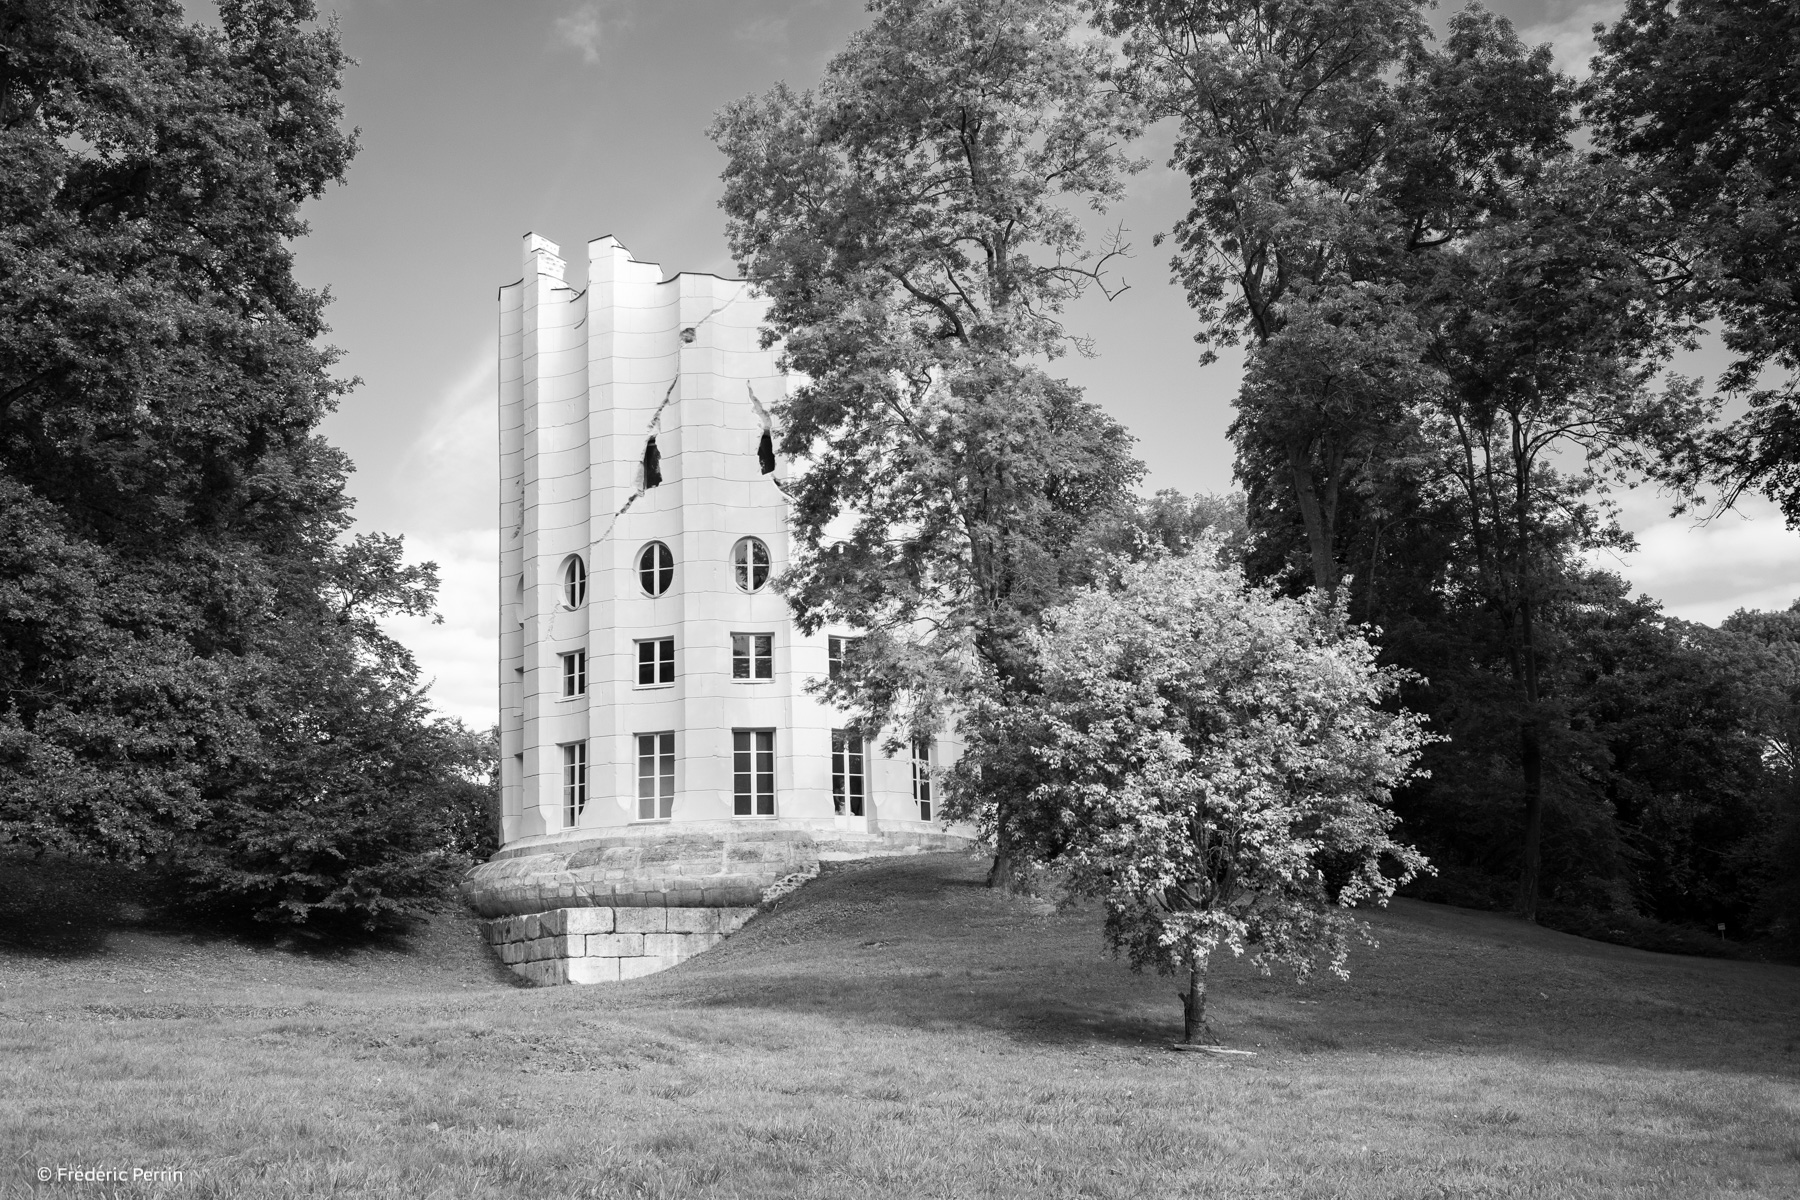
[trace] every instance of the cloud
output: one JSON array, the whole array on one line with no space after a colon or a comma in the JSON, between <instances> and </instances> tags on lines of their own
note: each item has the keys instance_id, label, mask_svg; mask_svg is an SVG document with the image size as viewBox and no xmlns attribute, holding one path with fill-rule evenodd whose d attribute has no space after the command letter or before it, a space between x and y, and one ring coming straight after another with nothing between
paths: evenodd
<instances>
[{"instance_id":1,"label":"cloud","mask_svg":"<svg viewBox=\"0 0 1800 1200\"><path fill-rule=\"evenodd\" d=\"M438 563L441 583L438 601L441 625L424 618L402 617L384 622L384 629L412 651L419 664L422 678L431 684L430 699L437 711L459 718L476 729L486 729L497 721L498 619L498 530L488 527L434 535L412 535L407 538L408 561L430 560Z\"/></svg>"},{"instance_id":2,"label":"cloud","mask_svg":"<svg viewBox=\"0 0 1800 1200\"><path fill-rule=\"evenodd\" d=\"M482 730L494 724L497 712L498 537L497 346L486 338L461 371L440 384L440 396L417 435L401 453L393 476L402 488L407 560L437 562L440 572L439 625L422 618L395 618L384 627L415 654L435 707Z\"/></svg>"},{"instance_id":3,"label":"cloud","mask_svg":"<svg viewBox=\"0 0 1800 1200\"><path fill-rule=\"evenodd\" d=\"M627 24L627 19L616 11L616 5L605 0L586 0L552 23L556 40L563 45L579 51L587 64L594 64L600 62L600 52L603 44Z\"/></svg>"},{"instance_id":4,"label":"cloud","mask_svg":"<svg viewBox=\"0 0 1800 1200\"><path fill-rule=\"evenodd\" d=\"M395 498L407 512L404 528L421 532L447 532L495 522L498 499L498 418L497 401L498 351L495 343L485 338L462 372L441 385L440 396L419 432L400 454L398 466L390 474L406 494Z\"/></svg>"},{"instance_id":5,"label":"cloud","mask_svg":"<svg viewBox=\"0 0 1800 1200\"><path fill-rule=\"evenodd\" d=\"M1675 616L1714 625L1738 609L1786 609L1800 594L1800 533L1787 529L1776 506L1754 497L1741 503L1742 512L1728 513L1704 525L1687 518L1667 518L1665 501L1659 502L1642 492L1625 500L1622 521L1636 532L1640 548L1621 561L1611 556L1597 556L1596 565L1619 573L1631 581L1634 592L1646 593L1663 602L1665 612Z\"/></svg>"},{"instance_id":6,"label":"cloud","mask_svg":"<svg viewBox=\"0 0 1800 1200\"><path fill-rule=\"evenodd\" d=\"M1572 5L1552 2L1548 19L1521 27L1518 32L1522 40L1529 46L1550 43L1557 68L1578 78L1588 75L1590 59L1596 51L1592 30L1595 24L1611 24L1623 11L1623 0L1582 0Z\"/></svg>"}]
</instances>

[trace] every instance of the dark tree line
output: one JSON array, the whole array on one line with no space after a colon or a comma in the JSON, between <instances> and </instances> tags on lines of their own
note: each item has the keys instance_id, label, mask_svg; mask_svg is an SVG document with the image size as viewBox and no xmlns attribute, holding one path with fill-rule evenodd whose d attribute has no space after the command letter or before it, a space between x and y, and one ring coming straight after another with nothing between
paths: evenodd
<instances>
[{"instance_id":1,"label":"dark tree line","mask_svg":"<svg viewBox=\"0 0 1800 1200\"><path fill-rule=\"evenodd\" d=\"M1377 0L1322 6L1291 0L1115 0L1099 12L1125 49L1125 86L1180 129L1173 163L1189 177L1192 209L1175 227L1175 274L1186 283L1207 345L1247 342L1247 370L1232 431L1250 511L1253 569L1292 588L1344 586L1353 612L1382 627L1389 659L1422 676L1406 698L1451 737L1426 753L1433 777L1403 798L1410 832L1438 863L1437 893L1538 915L1540 905L1793 935L1796 917L1776 899L1799 816L1784 731L1796 699L1779 614L1739 614L1718 631L1673 620L1588 563L1592 552L1631 544L1613 518L1608 489L1654 479L1691 505L1705 488L1761 489L1793 510L1795 329L1792 166L1799 155L1793 16L1777 6L1636 0L1602 37L1592 80L1579 85L1478 4L1453 15L1441 43L1426 35L1420 4ZM1716 392L1665 372L1671 356L1717 319L1736 358ZM1721 426L1720 399L1745 393L1750 414Z\"/></svg>"},{"instance_id":2,"label":"dark tree line","mask_svg":"<svg viewBox=\"0 0 1800 1200\"><path fill-rule=\"evenodd\" d=\"M430 612L436 568L404 565L398 537L352 535L346 459L315 432L346 389L322 344L324 296L295 282L289 243L306 232L299 205L342 177L355 148L335 94L345 62L334 28L317 26L309 0L222 0L217 29L188 24L175 0L53 0L0 5L0 825L0 844L157 864L189 905L317 930L388 925L439 894L467 855L492 841L484 820L490 752L483 737L428 715L412 657L378 627L385 614Z\"/></svg>"}]
</instances>

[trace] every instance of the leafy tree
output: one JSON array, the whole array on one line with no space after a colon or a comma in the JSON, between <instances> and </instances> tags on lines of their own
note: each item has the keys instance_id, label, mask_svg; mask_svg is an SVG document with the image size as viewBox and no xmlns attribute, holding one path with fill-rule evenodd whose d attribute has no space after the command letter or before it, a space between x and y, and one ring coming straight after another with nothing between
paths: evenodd
<instances>
[{"instance_id":1,"label":"leafy tree","mask_svg":"<svg viewBox=\"0 0 1800 1200\"><path fill-rule=\"evenodd\" d=\"M1209 535L1228 561L1241 561L1250 541L1243 496L1237 494L1217 495L1201 493L1189 496L1175 489L1162 489L1123 511L1114 523L1098 528L1096 550L1099 556L1141 561L1169 554L1178 555L1189 553Z\"/></svg>"},{"instance_id":2,"label":"leafy tree","mask_svg":"<svg viewBox=\"0 0 1800 1200\"><path fill-rule=\"evenodd\" d=\"M351 536L346 462L315 430L349 385L330 375L334 353L321 345L325 296L294 281L290 243L307 231L299 207L342 176L355 147L335 93L345 61L334 29L315 25L310 0L221 0L217 28L188 24L175 0L52 0L0 9L0 474L0 838L44 849L172 864L212 896L245 899L267 919L304 922L315 911L378 925L420 900L444 871L408 857L435 837L429 794L442 794L446 732L425 721L412 660L376 624L383 613L430 611L436 568L403 565L398 538ZM261 848L283 838L315 855L304 883Z\"/></svg>"},{"instance_id":3,"label":"leafy tree","mask_svg":"<svg viewBox=\"0 0 1800 1200\"><path fill-rule=\"evenodd\" d=\"M1658 393L1652 386L1657 368L1688 329L1664 304L1657 278L1636 251L1628 177L1604 168L1563 164L1520 193L1512 219L1493 221L1463 241L1460 254L1441 256L1423 304L1432 315L1431 361L1447 380L1441 403L1452 449L1445 460L1463 508L1472 580L1504 630L1512 672L1524 696L1517 734L1525 798L1524 845L1517 908L1528 920L1536 914L1541 854L1545 725L1539 619L1544 580L1554 577L1558 540L1590 548L1624 536L1585 506L1591 493L1648 467L1662 447L1690 437L1710 418L1712 406L1681 380ZM1580 465L1570 474L1553 467L1559 452L1579 453Z\"/></svg>"},{"instance_id":4,"label":"leafy tree","mask_svg":"<svg viewBox=\"0 0 1800 1200\"><path fill-rule=\"evenodd\" d=\"M1721 624L1721 632L1756 648L1761 653L1735 656L1720 665L1746 690L1762 752L1760 760L1770 780L1766 793L1765 819L1728 857L1729 868L1752 886L1755 898L1748 924L1792 952L1800 952L1800 806L1800 600L1781 612L1738 611Z\"/></svg>"},{"instance_id":5,"label":"leafy tree","mask_svg":"<svg viewBox=\"0 0 1800 1200\"><path fill-rule=\"evenodd\" d=\"M1710 469L1728 482L1728 503L1748 488L1760 489L1781 505L1791 526L1800 527L1800 345L1800 230L1800 140L1792 115L1800 109L1800 72L1792 49L1800 37L1800 12L1791 4L1733 0L1629 0L1618 20L1600 34L1588 99L1596 140L1640 167L1644 188L1665 206L1671 241L1687 252L1679 276L1723 318L1726 346L1736 355L1722 382L1727 390L1747 395L1751 409L1706 446ZM1787 375L1774 387L1760 386L1759 375L1769 366Z\"/></svg>"},{"instance_id":6,"label":"leafy tree","mask_svg":"<svg viewBox=\"0 0 1800 1200\"><path fill-rule=\"evenodd\" d=\"M1184 1041L1211 1040L1205 1019L1207 970L1215 951L1251 952L1257 965L1286 964L1303 978L1321 957L1341 977L1355 923L1346 911L1368 900L1380 903L1427 866L1420 854L1391 838L1390 791L1407 780L1426 736L1419 717L1383 707L1399 683L1399 672L1375 665L1375 649L1338 609L1313 597L1298 601L1247 584L1239 568L1217 565L1217 543L1208 541L1191 554L1123 568L1117 585L1088 588L1046 615L1043 631L1031 637L1041 696L1031 714L1049 777L1032 796L1063 833L1071 891L1104 901L1107 942L1138 968L1185 974Z\"/></svg>"},{"instance_id":7,"label":"leafy tree","mask_svg":"<svg viewBox=\"0 0 1800 1200\"><path fill-rule=\"evenodd\" d=\"M1021 636L1086 566L1069 552L1090 524L1124 508L1137 473L1124 430L1043 366L1071 344L1057 315L1069 300L1101 280L1107 253L1089 253L1075 207L1104 209L1134 166L1120 148L1139 128L1136 112L1109 82L1106 47L1075 39L1072 6L1054 0L876 0L874 22L830 62L819 90L797 93L784 86L726 107L711 130L727 159L724 202L731 245L744 275L769 299L768 328L804 381L780 406L781 450L801 464L791 483L796 556L781 585L803 630L839 620L867 631L854 665L829 693L857 706L867 724L928 733L957 711L979 793L952 787L950 805L980 816L995 833L997 879L1011 868L1006 748L983 734L1023 666Z\"/></svg>"},{"instance_id":8,"label":"leafy tree","mask_svg":"<svg viewBox=\"0 0 1800 1200\"><path fill-rule=\"evenodd\" d=\"M1221 347L1249 337L1253 363L1263 348L1281 338L1296 303L1325 294L1354 303L1344 289L1361 278L1355 265L1381 239L1385 212L1368 183L1381 143L1369 134L1393 109L1385 76L1426 34L1417 0L1361 0L1325 6L1306 0L1109 0L1097 9L1101 27L1120 36L1132 71L1130 82L1154 113L1178 118L1178 136L1171 164L1188 175L1192 207L1176 225L1174 270L1200 320L1205 362ZM1313 413L1291 430L1261 404L1273 391L1252 387L1241 396L1234 435L1253 446L1248 455L1280 461L1280 476L1241 463L1240 477L1253 494L1279 476L1292 490L1308 543L1315 586L1334 587L1338 575L1332 526L1335 498L1360 441L1376 437L1384 418L1354 407L1370 394L1356 387L1333 394L1329 415Z\"/></svg>"}]
</instances>

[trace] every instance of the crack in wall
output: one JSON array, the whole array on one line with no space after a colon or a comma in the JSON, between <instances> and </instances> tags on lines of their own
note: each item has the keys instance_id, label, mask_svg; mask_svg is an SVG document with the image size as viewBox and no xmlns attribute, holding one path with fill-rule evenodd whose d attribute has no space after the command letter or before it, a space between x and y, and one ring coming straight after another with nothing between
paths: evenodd
<instances>
[{"instance_id":1,"label":"crack in wall","mask_svg":"<svg viewBox=\"0 0 1800 1200\"><path fill-rule=\"evenodd\" d=\"M651 453L656 449L656 440L665 410L675 398L681 377L679 369L654 412L648 426L645 451L638 464L636 485L633 492L612 516L606 529L593 544L599 544L608 540L619 521L648 489L646 475ZM692 325L681 329L682 344L690 344L701 326L741 298L748 284L744 282L731 297L716 306ZM762 424L765 437L771 436L772 427L769 415L750 389L750 400ZM777 488L787 495L779 480L774 480ZM655 461L660 462L659 450Z\"/></svg>"}]
</instances>

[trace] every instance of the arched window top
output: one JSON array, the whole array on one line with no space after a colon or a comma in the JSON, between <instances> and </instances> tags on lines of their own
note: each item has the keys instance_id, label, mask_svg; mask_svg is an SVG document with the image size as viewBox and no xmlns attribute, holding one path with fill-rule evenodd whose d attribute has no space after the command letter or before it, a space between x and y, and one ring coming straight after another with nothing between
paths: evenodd
<instances>
[{"instance_id":1,"label":"arched window top","mask_svg":"<svg viewBox=\"0 0 1800 1200\"><path fill-rule=\"evenodd\" d=\"M572 555L566 560L563 571L563 601L565 606L572 609L581 607L585 602L587 590L587 570L583 559L578 555Z\"/></svg>"},{"instance_id":2,"label":"arched window top","mask_svg":"<svg viewBox=\"0 0 1800 1200\"><path fill-rule=\"evenodd\" d=\"M766 544L757 537L743 537L735 545L732 552L734 578L737 586L745 592L756 592L766 584L770 569L770 556Z\"/></svg>"},{"instance_id":3,"label":"arched window top","mask_svg":"<svg viewBox=\"0 0 1800 1200\"><path fill-rule=\"evenodd\" d=\"M674 557L668 546L660 541L654 541L645 545L638 555L637 566L641 586L648 595L659 596L665 593L672 584L674 571Z\"/></svg>"}]
</instances>

